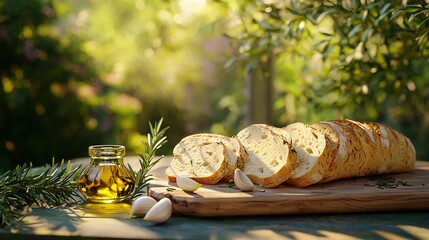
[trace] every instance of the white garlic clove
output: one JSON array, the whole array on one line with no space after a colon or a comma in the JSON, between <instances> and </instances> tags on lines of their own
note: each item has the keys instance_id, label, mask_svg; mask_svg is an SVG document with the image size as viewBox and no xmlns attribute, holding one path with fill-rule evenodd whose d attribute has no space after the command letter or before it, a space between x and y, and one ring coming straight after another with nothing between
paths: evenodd
<instances>
[{"instance_id":1,"label":"white garlic clove","mask_svg":"<svg viewBox=\"0 0 429 240\"><path fill-rule=\"evenodd\" d=\"M201 185L201 184L192 179L183 176L177 175L176 176L176 182L179 187L185 191L189 192L193 192L197 190Z\"/></svg>"},{"instance_id":2,"label":"white garlic clove","mask_svg":"<svg viewBox=\"0 0 429 240\"><path fill-rule=\"evenodd\" d=\"M243 173L240 169L235 169L234 176L234 182L235 184L240 190L245 191L253 191L255 187L253 183L251 181L247 176L247 175Z\"/></svg>"},{"instance_id":3,"label":"white garlic clove","mask_svg":"<svg viewBox=\"0 0 429 240\"><path fill-rule=\"evenodd\" d=\"M163 198L152 207L146 214L143 220L153 223L157 224L165 222L171 217L172 213L172 204L170 199L168 198Z\"/></svg>"},{"instance_id":4,"label":"white garlic clove","mask_svg":"<svg viewBox=\"0 0 429 240\"><path fill-rule=\"evenodd\" d=\"M138 198L133 202L131 209L131 211L130 213L131 217L136 217L143 216L157 203L156 200L151 197L147 196L143 196Z\"/></svg>"}]
</instances>

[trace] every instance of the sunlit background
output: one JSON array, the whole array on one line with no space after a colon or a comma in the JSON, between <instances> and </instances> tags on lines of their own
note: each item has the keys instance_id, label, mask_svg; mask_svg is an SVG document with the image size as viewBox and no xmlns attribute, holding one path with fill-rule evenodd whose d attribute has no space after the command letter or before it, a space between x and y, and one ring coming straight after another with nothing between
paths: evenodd
<instances>
[{"instance_id":1,"label":"sunlit background","mask_svg":"<svg viewBox=\"0 0 429 240\"><path fill-rule=\"evenodd\" d=\"M164 118L164 126L171 126L167 133L168 143L161 153L170 154L173 146L184 136L199 132L212 132L231 136L250 123L261 122L281 126L297 121L308 123L345 117L363 121L375 121L385 123L407 135L416 146L418 159L429 160L429 152L426 148L429 138L429 44L429 10L425 1L318 1L172 0L156 1L134 0L2 0L0 4L0 152L1 168L10 168L17 164L32 162L36 165L57 160L86 156L89 145L113 143L125 145L130 156L139 152L149 128L148 123Z\"/></svg>"}]
</instances>

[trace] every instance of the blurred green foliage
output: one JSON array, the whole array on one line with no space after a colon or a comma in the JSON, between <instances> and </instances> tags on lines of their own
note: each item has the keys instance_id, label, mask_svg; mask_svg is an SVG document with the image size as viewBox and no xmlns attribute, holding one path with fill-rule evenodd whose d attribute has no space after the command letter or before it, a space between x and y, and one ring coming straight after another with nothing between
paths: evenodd
<instances>
[{"instance_id":1,"label":"blurred green foliage","mask_svg":"<svg viewBox=\"0 0 429 240\"><path fill-rule=\"evenodd\" d=\"M282 125L295 121L308 122L345 117L362 120L385 122L409 136L417 148L418 158L429 159L429 152L424 148L429 139L429 121L428 100L429 96L428 39L429 10L426 1L280 1L274 0L254 1L238 0L226 1L180 0L174 1L114 0L2 0L0 4L0 152L1 169L30 161L37 165L57 159L86 156L88 145L110 143L124 144L131 155L138 152L148 130L148 121L154 122L163 117L165 126L171 126L167 133L168 142L161 153L170 154L173 146L185 135L207 131L231 135L243 127L245 111L244 80L249 69L260 69L269 57L275 56L275 71L266 74L275 74L275 124Z\"/></svg>"},{"instance_id":2,"label":"blurred green foliage","mask_svg":"<svg viewBox=\"0 0 429 240\"><path fill-rule=\"evenodd\" d=\"M25 162L49 162L52 157L69 157L78 154L86 153L86 146L111 130L100 127L92 128L87 125L92 118L102 119L110 113L102 108L93 109L85 102L79 99L78 90L81 85L96 77L96 73L92 70L92 60L78 49L82 40L72 33L64 32L52 25L56 15L51 2L47 1L21 1L2 1L0 8L0 79L1 83L0 94L0 157L3 169ZM76 136L81 140L76 142Z\"/></svg>"},{"instance_id":3,"label":"blurred green foliage","mask_svg":"<svg viewBox=\"0 0 429 240\"><path fill-rule=\"evenodd\" d=\"M195 0L190 7L188 1L117 1L79 0L75 1L43 0L5 0L0 2L0 154L1 168L8 168L24 162L32 162L36 165L51 161L52 157L62 159L86 156L89 145L113 143L126 145L128 154L136 154L142 146L142 141L146 141L145 134L149 131L148 122L153 122L163 117L165 125L170 127L168 134L168 143L161 153L168 154L179 139L192 132L210 131L212 113L222 93L221 86L234 74L222 70L228 43L211 29L200 29L203 22L211 22L222 12L215 7L206 8ZM214 94L215 98L208 97L210 92Z\"/></svg>"},{"instance_id":4,"label":"blurred green foliage","mask_svg":"<svg viewBox=\"0 0 429 240\"><path fill-rule=\"evenodd\" d=\"M275 72L265 73L275 75L275 95L276 124L281 125L297 121L310 123L315 121L345 117L358 120L384 122L407 135L416 146L418 159L429 159L429 152L424 148L429 140L429 5L426 1L369 1L349 0L327 1L279 1L275 0L253 1L216 1L228 9L231 15L226 23L229 35L238 50L236 57L231 59L229 64L242 64L245 72L255 68L261 70L270 57L275 56L276 60Z\"/></svg>"},{"instance_id":5,"label":"blurred green foliage","mask_svg":"<svg viewBox=\"0 0 429 240\"><path fill-rule=\"evenodd\" d=\"M208 8L203 1L145 1L141 0L115 1L87 0L73 1L56 1L57 8L64 12L63 25L86 40L81 49L97 63L95 69L101 81L108 86L110 99L109 108L120 115L115 118L119 124L114 135L116 141L125 144L131 153L137 153L145 137L140 134L148 131L148 121L154 122L163 116L165 125L170 127L167 133L168 142L163 150L165 154L171 154L171 149L184 136L194 132L209 131L214 117L225 116L224 114L213 114L223 89L234 73L224 71L223 64L228 46L227 42L211 29L202 29L203 23L214 21L223 12L221 8L215 6ZM220 95L214 98L208 96Z\"/></svg>"}]
</instances>

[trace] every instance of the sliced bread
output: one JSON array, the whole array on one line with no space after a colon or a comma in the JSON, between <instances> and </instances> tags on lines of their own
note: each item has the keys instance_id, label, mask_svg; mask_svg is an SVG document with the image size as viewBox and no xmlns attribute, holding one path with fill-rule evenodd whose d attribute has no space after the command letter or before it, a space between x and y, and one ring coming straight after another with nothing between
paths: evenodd
<instances>
[{"instance_id":1,"label":"sliced bread","mask_svg":"<svg viewBox=\"0 0 429 240\"><path fill-rule=\"evenodd\" d=\"M228 151L224 144L220 142L210 142L201 140L197 138L188 138L190 139L183 140L178 143L173 150L173 158L169 166L165 172L170 182L176 182L176 174L190 178L202 184L215 184L221 180L228 171L227 164L230 160Z\"/></svg>"},{"instance_id":2,"label":"sliced bread","mask_svg":"<svg viewBox=\"0 0 429 240\"><path fill-rule=\"evenodd\" d=\"M244 164L244 160L249 157L240 141L238 139L222 135L210 133L201 133L199 134L195 134L185 137L182 142L186 141L189 139L198 139L202 141L211 142L218 142L224 144L227 149L229 156L229 160L226 165L227 165L227 172L222 180L224 181L228 181L232 180L234 176L234 172L236 168L242 169Z\"/></svg>"},{"instance_id":3,"label":"sliced bread","mask_svg":"<svg viewBox=\"0 0 429 240\"><path fill-rule=\"evenodd\" d=\"M363 122L362 124L371 131L374 137L376 147L375 154L377 159L378 157L379 164L378 168L376 170L376 174L382 174L387 172L387 167L389 163L390 160L391 162L391 157L389 153L391 144L387 130L385 126L381 124L372 122Z\"/></svg>"},{"instance_id":4,"label":"sliced bread","mask_svg":"<svg viewBox=\"0 0 429 240\"><path fill-rule=\"evenodd\" d=\"M299 187L304 187L318 182L322 179L330 165L330 160L329 156L330 146L328 145L324 134L302 123L298 122L289 125L284 128L290 135L292 139L292 146L297 152L298 160L297 167L287 181L288 184Z\"/></svg>"},{"instance_id":5,"label":"sliced bread","mask_svg":"<svg viewBox=\"0 0 429 240\"><path fill-rule=\"evenodd\" d=\"M250 178L252 182L266 188L276 187L286 181L291 186L304 187L320 182L326 182L338 179L373 175L378 174L407 172L413 170L416 160L416 154L414 146L406 136L381 123L361 122L347 119L314 123L310 125L299 123L290 124L284 128L278 128L264 124L254 124L243 129L233 138L221 135L206 133L191 135L181 140L174 148L172 161L166 171L169 181L175 182L176 174L191 178L203 184L215 184L222 180L227 181L232 179L235 169L240 168Z\"/></svg>"},{"instance_id":6,"label":"sliced bread","mask_svg":"<svg viewBox=\"0 0 429 240\"><path fill-rule=\"evenodd\" d=\"M416 159L416 154L415 149L409 138L389 127L385 126L389 137L389 140L391 144L388 152L387 153L390 157L390 158L387 164L387 168L386 173L397 173L411 171L414 167Z\"/></svg>"},{"instance_id":7,"label":"sliced bread","mask_svg":"<svg viewBox=\"0 0 429 240\"><path fill-rule=\"evenodd\" d=\"M362 148L361 143L353 128L349 126L344 124L340 124L336 121L329 121L331 122L326 122L336 129L340 133L341 139L345 139L345 145L346 153L338 154L330 170L326 172L321 182L326 182L342 178L346 178L358 176L360 169L364 167L364 162L359 160L362 154Z\"/></svg>"},{"instance_id":8,"label":"sliced bread","mask_svg":"<svg viewBox=\"0 0 429 240\"><path fill-rule=\"evenodd\" d=\"M385 125L378 123L368 123L360 122L348 119L342 119L329 122L324 122L334 127L344 136L345 142L345 148L348 152L343 156L337 155L332 168L326 172L324 177L321 182L326 182L338 179L364 176L368 176L376 174L405 172L413 169L415 162L415 149L407 137Z\"/></svg>"},{"instance_id":9,"label":"sliced bread","mask_svg":"<svg viewBox=\"0 0 429 240\"><path fill-rule=\"evenodd\" d=\"M320 122L314 123L310 125L313 129L315 129L325 135L329 149L328 158L329 166L325 173L334 171L338 167L337 162L342 161L341 159L345 159L347 155L346 143L346 139L339 127L331 122L322 121Z\"/></svg>"},{"instance_id":10,"label":"sliced bread","mask_svg":"<svg viewBox=\"0 0 429 240\"><path fill-rule=\"evenodd\" d=\"M377 173L377 170L382 163L382 159L379 156L379 151L377 151L378 146L376 144L374 135L369 128L360 122L348 119L344 119L335 121L339 124L353 129L353 130L359 141L361 149L360 150L360 154L357 155L358 159L357 160L362 163L361 167L358 172L356 176L367 176L372 175Z\"/></svg>"},{"instance_id":11,"label":"sliced bread","mask_svg":"<svg viewBox=\"0 0 429 240\"><path fill-rule=\"evenodd\" d=\"M262 187L271 188L279 185L286 181L292 173L296 165L297 158L297 154L291 147L288 138L274 132L268 125L262 124L253 124L241 130L235 137L243 144L249 156L248 160L244 163L243 172L250 178L252 182L261 186Z\"/></svg>"}]
</instances>

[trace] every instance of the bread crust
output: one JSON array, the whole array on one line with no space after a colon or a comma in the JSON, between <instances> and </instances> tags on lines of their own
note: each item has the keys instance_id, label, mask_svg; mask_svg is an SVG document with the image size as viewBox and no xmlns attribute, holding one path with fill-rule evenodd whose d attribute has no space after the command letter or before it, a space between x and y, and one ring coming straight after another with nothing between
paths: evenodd
<instances>
[{"instance_id":1,"label":"bread crust","mask_svg":"<svg viewBox=\"0 0 429 240\"><path fill-rule=\"evenodd\" d=\"M335 160L332 171L328 171L320 182L326 182L342 178L346 178L358 176L360 169L364 168L365 162L361 161L363 152L362 151L362 146L360 140L352 128L347 125L341 124L335 121L330 122L339 129L340 133L346 138L345 145L347 152L344 156L339 157Z\"/></svg>"},{"instance_id":2,"label":"bread crust","mask_svg":"<svg viewBox=\"0 0 429 240\"><path fill-rule=\"evenodd\" d=\"M335 163L339 157L343 157L347 154L345 144L346 139L341 133L339 129L331 123L322 121L317 123L311 124L310 127L324 134L326 139L328 148L329 148L328 155L329 161L328 159L329 165L325 171L325 173L329 171L333 171L336 167Z\"/></svg>"},{"instance_id":3,"label":"bread crust","mask_svg":"<svg viewBox=\"0 0 429 240\"><path fill-rule=\"evenodd\" d=\"M292 138L292 147L297 150L298 156L298 164L305 164L305 162L300 163L300 158L312 158L311 161L315 161L314 165L307 171L299 176L295 175L299 167L295 171L289 178L287 181L287 183L293 186L300 187L305 187L319 182L323 177L328 169L330 165L331 160L329 154L331 149L329 145L327 145L327 140L325 134L322 133L313 128L302 123L293 123L284 128L284 129L289 132ZM311 150L311 154L306 151L305 148L314 148L311 146L305 146L301 147L296 138L301 136L295 136L294 132L294 128L299 128L302 132L309 133L307 137L311 139L312 143L314 141L322 150L319 154L315 153L317 150ZM310 161L306 159L307 163Z\"/></svg>"},{"instance_id":4,"label":"bread crust","mask_svg":"<svg viewBox=\"0 0 429 240\"><path fill-rule=\"evenodd\" d=\"M379 165L377 170L376 170L375 174L382 174L386 172L387 170L387 166L390 160L390 156L389 152L390 146L391 145L387 130L383 125L377 123L369 122L364 122L361 124L363 124L373 133L375 141L376 148L375 151L375 156L378 160Z\"/></svg>"},{"instance_id":5,"label":"bread crust","mask_svg":"<svg viewBox=\"0 0 429 240\"><path fill-rule=\"evenodd\" d=\"M385 126L391 143L388 153L390 157L387 166L387 173L395 173L406 172L410 171L414 168L415 164L416 156L415 149L410 140L402 134L393 129L389 127Z\"/></svg>"},{"instance_id":6,"label":"bread crust","mask_svg":"<svg viewBox=\"0 0 429 240\"><path fill-rule=\"evenodd\" d=\"M338 122L349 127L354 130L354 132L360 141L361 146L362 146L360 155L357 156L361 157L356 161L362 161L363 165L361 169L357 172L357 176L367 176L372 175L377 173L378 166L382 165L382 160L379 155L377 149L378 147L375 141L374 135L369 128L368 128L360 122L348 119L344 119L342 120L338 120Z\"/></svg>"},{"instance_id":7,"label":"bread crust","mask_svg":"<svg viewBox=\"0 0 429 240\"><path fill-rule=\"evenodd\" d=\"M376 174L391 173L396 173L410 171L414 168L415 162L415 149L409 139L400 133L385 125L378 123L370 123L358 122L348 119L334 120L330 123L339 127L347 140L346 142L347 156L338 158L333 165L332 169L326 173L326 175L321 182L326 182L338 179L364 176L368 176Z\"/></svg>"}]
</instances>

